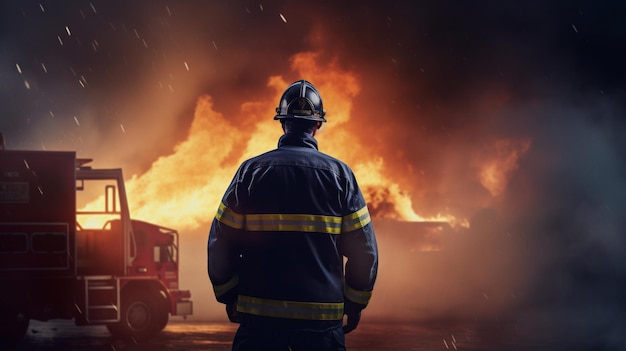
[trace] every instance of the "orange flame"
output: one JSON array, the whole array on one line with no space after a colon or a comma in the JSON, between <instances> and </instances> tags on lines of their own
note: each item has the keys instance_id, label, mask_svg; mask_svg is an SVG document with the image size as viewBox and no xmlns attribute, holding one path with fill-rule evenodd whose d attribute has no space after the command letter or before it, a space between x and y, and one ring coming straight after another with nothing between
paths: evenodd
<instances>
[{"instance_id":1,"label":"orange flame","mask_svg":"<svg viewBox=\"0 0 626 351\"><path fill-rule=\"evenodd\" d=\"M143 175L134 175L126 185L133 217L184 230L193 230L211 221L223 194L238 166L243 160L274 148L282 131L277 122L272 119L275 104L289 82L280 76L269 77L268 86L276 91L272 99L246 102L241 105L241 115L234 118L227 118L213 109L212 97L208 96L199 97L187 139L175 146L173 152L156 160ZM324 65L318 64L318 55L314 53L300 53L291 58L291 67L300 77L309 78L322 93L325 107L329 107L329 123L318 132L317 137L320 142L320 150L345 161L352 167L375 217L415 221L425 220L413 211L411 196L384 173L385 165L384 159L359 141L354 125L349 124L353 100L361 90L356 74L340 69L334 61ZM436 220L455 220L452 216L437 216Z\"/></svg>"},{"instance_id":2,"label":"orange flame","mask_svg":"<svg viewBox=\"0 0 626 351\"><path fill-rule=\"evenodd\" d=\"M496 197L502 194L506 188L512 172L518 168L518 159L527 152L530 147L531 143L529 139L516 140L504 139L500 139L495 142L494 148L489 151L484 153L477 161L479 165L478 176L479 180L483 187L489 191L492 196Z\"/></svg>"}]
</instances>

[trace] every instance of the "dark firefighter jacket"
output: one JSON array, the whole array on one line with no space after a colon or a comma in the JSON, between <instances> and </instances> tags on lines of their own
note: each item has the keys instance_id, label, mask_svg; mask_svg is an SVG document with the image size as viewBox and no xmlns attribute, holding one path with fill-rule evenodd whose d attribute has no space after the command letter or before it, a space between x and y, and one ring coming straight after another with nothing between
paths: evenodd
<instances>
[{"instance_id":1,"label":"dark firefighter jacket","mask_svg":"<svg viewBox=\"0 0 626 351\"><path fill-rule=\"evenodd\" d=\"M286 133L279 139L278 148L242 163L225 193L210 230L208 245L208 270L217 300L227 304L237 303L237 311L242 320L267 322L288 321L290 326L299 325L305 328L331 328L341 324L344 312L344 302L363 309L369 302L377 275L378 255L376 239L367 206L351 169L342 162L318 151L316 139L306 133Z\"/></svg>"}]
</instances>

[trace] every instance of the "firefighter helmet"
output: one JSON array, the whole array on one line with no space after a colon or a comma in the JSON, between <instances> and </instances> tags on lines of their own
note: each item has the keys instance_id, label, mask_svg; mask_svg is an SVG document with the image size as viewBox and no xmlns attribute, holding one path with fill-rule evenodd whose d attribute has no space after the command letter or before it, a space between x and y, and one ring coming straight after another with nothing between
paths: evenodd
<instances>
[{"instance_id":1,"label":"firefighter helmet","mask_svg":"<svg viewBox=\"0 0 626 351\"><path fill-rule=\"evenodd\" d=\"M288 119L302 119L322 122L326 122L325 115L326 111L324 110L321 96L317 89L309 82L305 80L300 80L289 85L283 94L280 100L279 105L276 109L277 114L274 118L275 120Z\"/></svg>"}]
</instances>

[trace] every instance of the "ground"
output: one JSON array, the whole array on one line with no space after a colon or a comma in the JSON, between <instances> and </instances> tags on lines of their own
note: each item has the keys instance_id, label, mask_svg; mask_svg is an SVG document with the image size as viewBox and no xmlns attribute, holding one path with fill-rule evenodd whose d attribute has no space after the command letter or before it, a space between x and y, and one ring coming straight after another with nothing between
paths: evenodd
<instances>
[{"instance_id":1,"label":"ground","mask_svg":"<svg viewBox=\"0 0 626 351\"><path fill-rule=\"evenodd\" d=\"M574 345L563 341L550 343L546 342L539 343L526 336L518 326L499 322L467 322L451 321L391 322L363 321L357 330L346 336L347 349L351 351L418 350L461 350L484 351L509 350L581 350ZM25 338L13 350L46 351L54 350L97 351L103 350L112 351L128 350L133 351L216 350L230 350L232 339L236 330L236 325L225 322L194 322L177 321L171 322L162 333L148 343L135 344L112 338L104 326L77 327L70 321L57 321L41 322L33 321Z\"/></svg>"}]
</instances>

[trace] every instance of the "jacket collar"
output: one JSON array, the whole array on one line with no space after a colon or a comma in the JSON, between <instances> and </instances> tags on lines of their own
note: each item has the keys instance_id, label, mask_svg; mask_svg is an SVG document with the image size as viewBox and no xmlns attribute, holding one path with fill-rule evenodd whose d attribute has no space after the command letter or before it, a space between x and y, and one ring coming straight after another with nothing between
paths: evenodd
<instances>
[{"instance_id":1,"label":"jacket collar","mask_svg":"<svg viewBox=\"0 0 626 351\"><path fill-rule=\"evenodd\" d=\"M278 142L278 147L288 146L292 146L305 147L312 148L318 150L318 145L316 139L307 133L301 132L290 132L282 135Z\"/></svg>"}]
</instances>

